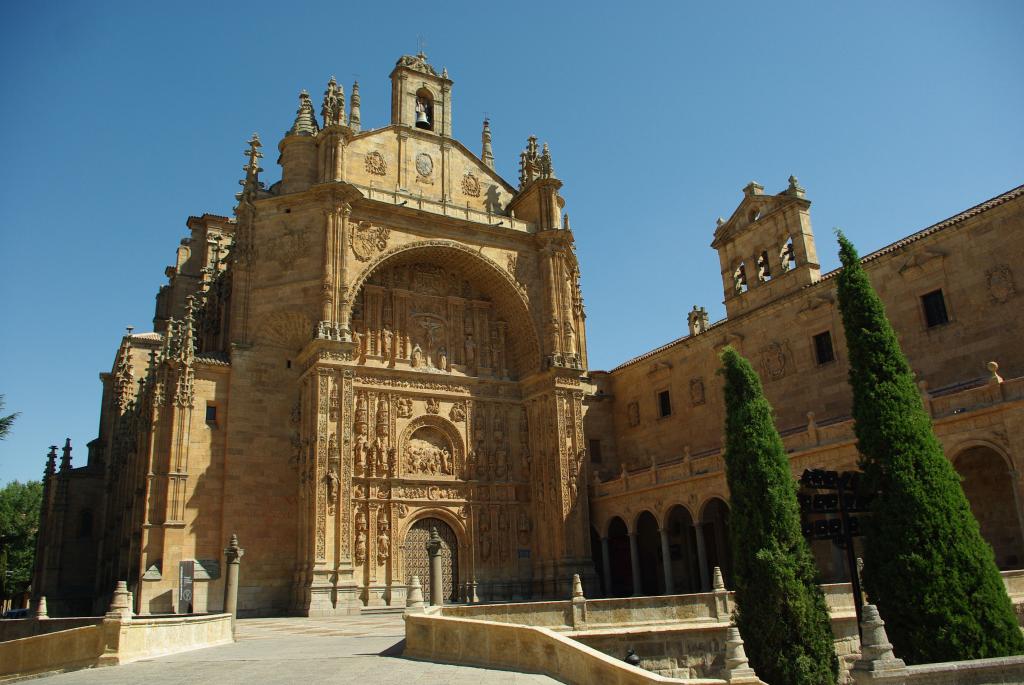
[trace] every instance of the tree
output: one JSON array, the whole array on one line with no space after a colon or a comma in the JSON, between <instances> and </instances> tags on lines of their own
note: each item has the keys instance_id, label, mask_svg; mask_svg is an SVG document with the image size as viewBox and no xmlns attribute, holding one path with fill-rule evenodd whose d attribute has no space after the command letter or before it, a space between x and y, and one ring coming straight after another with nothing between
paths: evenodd
<instances>
[{"instance_id":1,"label":"tree","mask_svg":"<svg viewBox=\"0 0 1024 685\"><path fill-rule=\"evenodd\" d=\"M749 362L729 346L722 353L726 412L725 431L725 465L731 505L730 519L736 598L736 622L744 638L750 663L761 679L774 685L830 685L836 682L838 665L827 605L817 580L817 568L802 532L795 484L781 439L774 424L772 407L764 396L760 380Z\"/></svg>"},{"instance_id":2,"label":"tree","mask_svg":"<svg viewBox=\"0 0 1024 685\"><path fill-rule=\"evenodd\" d=\"M18 413L14 413L6 416L0 416L0 439L6 438L9 433L14 422L18 415ZM0 395L0 413L4 408L5 403L4 400L4 395Z\"/></svg>"},{"instance_id":3,"label":"tree","mask_svg":"<svg viewBox=\"0 0 1024 685\"><path fill-rule=\"evenodd\" d=\"M840 256L843 268L838 278L838 297L849 353L849 380L853 393L853 414L865 485L874 496L871 515L865 525L863 585L883 616L897 655L912 664L1004 656L1024 652L1024 640L990 546L984 541L956 473L935 436L908 363L878 297L865 274L853 245L839 232Z\"/></svg>"},{"instance_id":4,"label":"tree","mask_svg":"<svg viewBox=\"0 0 1024 685\"><path fill-rule=\"evenodd\" d=\"M10 596L26 590L31 582L35 549L42 499L42 484L36 480L25 483L13 481L0 490L0 582L3 596Z\"/></svg>"}]
</instances>

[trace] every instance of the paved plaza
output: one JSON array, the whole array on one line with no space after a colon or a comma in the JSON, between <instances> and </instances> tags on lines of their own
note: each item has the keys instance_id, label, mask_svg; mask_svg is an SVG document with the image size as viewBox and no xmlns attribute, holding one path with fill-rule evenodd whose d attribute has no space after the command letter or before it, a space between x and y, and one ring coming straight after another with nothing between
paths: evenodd
<instances>
[{"instance_id":1,"label":"paved plaza","mask_svg":"<svg viewBox=\"0 0 1024 685\"><path fill-rule=\"evenodd\" d=\"M145 683L151 685L192 682L256 685L267 683L302 683L306 685L355 682L364 685L431 685L438 684L467 685L485 683L508 685L557 683L546 676L415 661L401 657L405 627L399 614L320 619L298 618L247 619L239 620L236 643L113 667L91 669L51 676L41 679L49 685L96 684L113 685Z\"/></svg>"}]
</instances>

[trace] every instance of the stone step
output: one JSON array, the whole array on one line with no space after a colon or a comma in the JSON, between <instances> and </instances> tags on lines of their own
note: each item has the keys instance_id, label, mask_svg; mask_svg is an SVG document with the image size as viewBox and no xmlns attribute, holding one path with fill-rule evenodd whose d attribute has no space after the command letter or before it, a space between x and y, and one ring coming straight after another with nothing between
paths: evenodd
<instances>
[{"instance_id":1,"label":"stone step","mask_svg":"<svg viewBox=\"0 0 1024 685\"><path fill-rule=\"evenodd\" d=\"M363 607L360 612L360 615L381 615L400 614L405 611L405 607L396 607L380 606L378 607Z\"/></svg>"}]
</instances>

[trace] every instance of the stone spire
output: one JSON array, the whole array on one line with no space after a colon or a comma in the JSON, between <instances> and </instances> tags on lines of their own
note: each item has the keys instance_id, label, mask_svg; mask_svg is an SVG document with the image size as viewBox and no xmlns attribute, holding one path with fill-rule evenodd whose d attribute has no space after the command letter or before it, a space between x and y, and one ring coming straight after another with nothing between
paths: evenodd
<instances>
[{"instance_id":1,"label":"stone spire","mask_svg":"<svg viewBox=\"0 0 1024 685\"><path fill-rule=\"evenodd\" d=\"M319 129L315 116L314 109L308 92L304 89L300 92L299 99L299 106L294 123L286 135L294 135L311 136L316 134Z\"/></svg>"},{"instance_id":2,"label":"stone spire","mask_svg":"<svg viewBox=\"0 0 1024 685\"><path fill-rule=\"evenodd\" d=\"M46 466L44 472L44 481L47 480L56 473L57 447L56 445L50 445L47 457Z\"/></svg>"},{"instance_id":3,"label":"stone spire","mask_svg":"<svg viewBox=\"0 0 1024 685\"><path fill-rule=\"evenodd\" d=\"M745 653L744 644L738 627L734 625L728 627L726 645L726 669L725 680L729 683L759 683L760 681L757 677L755 671L749 667L749 663Z\"/></svg>"},{"instance_id":4,"label":"stone spire","mask_svg":"<svg viewBox=\"0 0 1024 685\"><path fill-rule=\"evenodd\" d=\"M62 453L60 466L60 470L62 473L71 469L72 465L72 447L70 438L66 438L65 446L62 449Z\"/></svg>"},{"instance_id":5,"label":"stone spire","mask_svg":"<svg viewBox=\"0 0 1024 685\"><path fill-rule=\"evenodd\" d=\"M351 107L349 119L349 127L353 132L358 133L361 129L360 100L358 80L353 82L351 97Z\"/></svg>"},{"instance_id":6,"label":"stone spire","mask_svg":"<svg viewBox=\"0 0 1024 685\"><path fill-rule=\"evenodd\" d=\"M184 318L178 325L174 342L169 352L176 366L175 390L174 399L175 405L179 407L194 407L194 356L195 340L193 319L194 315L194 298L190 295L186 300L186 309Z\"/></svg>"},{"instance_id":7,"label":"stone spire","mask_svg":"<svg viewBox=\"0 0 1024 685\"><path fill-rule=\"evenodd\" d=\"M248 142L249 147L244 153L249 160L243 168L246 174L245 178L238 182L244 189L235 196L237 201L251 203L256 197L258 191L262 189L263 185L259 178L259 173L263 170L258 160L264 156L259 150L262 145L258 133L254 133Z\"/></svg>"},{"instance_id":8,"label":"stone spire","mask_svg":"<svg viewBox=\"0 0 1024 685\"><path fill-rule=\"evenodd\" d=\"M329 79L324 95L322 104L321 115L324 127L335 125L345 125L345 101L343 87L338 84L334 76Z\"/></svg>"},{"instance_id":9,"label":"stone spire","mask_svg":"<svg viewBox=\"0 0 1024 685\"><path fill-rule=\"evenodd\" d=\"M489 119L485 118L483 122L482 139L482 153L481 158L485 165L494 170L494 157L492 148L491 133Z\"/></svg>"},{"instance_id":10,"label":"stone spire","mask_svg":"<svg viewBox=\"0 0 1024 685\"><path fill-rule=\"evenodd\" d=\"M132 346L132 334L133 328L129 326L118 354L113 378L114 384L115 403L122 414L126 411L132 400L132 396L135 384L134 379L134 373L131 362Z\"/></svg>"}]
</instances>

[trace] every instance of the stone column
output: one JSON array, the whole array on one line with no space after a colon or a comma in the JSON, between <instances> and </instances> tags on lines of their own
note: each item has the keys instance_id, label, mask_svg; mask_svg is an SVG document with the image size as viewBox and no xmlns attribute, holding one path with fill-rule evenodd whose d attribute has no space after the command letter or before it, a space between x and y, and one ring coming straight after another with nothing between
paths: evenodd
<instances>
[{"instance_id":1,"label":"stone column","mask_svg":"<svg viewBox=\"0 0 1024 685\"><path fill-rule=\"evenodd\" d=\"M669 595L674 594L674 587L670 549L669 544L668 532L664 527L659 530L660 535L663 563L665 594Z\"/></svg>"},{"instance_id":2,"label":"stone column","mask_svg":"<svg viewBox=\"0 0 1024 685\"><path fill-rule=\"evenodd\" d=\"M236 534L232 534L228 547L224 550L227 563L224 602L224 612L231 614L232 633L234 634L237 615L237 603L240 566L240 560L245 551L239 547L238 539Z\"/></svg>"},{"instance_id":3,"label":"stone column","mask_svg":"<svg viewBox=\"0 0 1024 685\"><path fill-rule=\"evenodd\" d=\"M693 525L695 532L698 561L701 585L701 591L706 592L710 587L710 580L707 567L707 560L703 528L700 523L694 523Z\"/></svg>"},{"instance_id":4,"label":"stone column","mask_svg":"<svg viewBox=\"0 0 1024 685\"><path fill-rule=\"evenodd\" d=\"M436 528L431 528L430 537L426 544L426 548L429 558L429 575L430 595L429 604L432 606L441 606L443 603L443 591L441 555L441 541L437 532Z\"/></svg>"},{"instance_id":5,"label":"stone column","mask_svg":"<svg viewBox=\"0 0 1024 685\"><path fill-rule=\"evenodd\" d=\"M604 593L605 597L611 597L611 590L612 584L610 564L610 555L608 541L606 536L601 538L602 566L604 581Z\"/></svg>"},{"instance_id":6,"label":"stone column","mask_svg":"<svg viewBox=\"0 0 1024 685\"><path fill-rule=\"evenodd\" d=\"M640 567L637 543L637 532L631 532L628 534L629 540L633 590L633 596L640 596L642 593L642 584L640 574Z\"/></svg>"}]
</instances>

